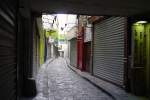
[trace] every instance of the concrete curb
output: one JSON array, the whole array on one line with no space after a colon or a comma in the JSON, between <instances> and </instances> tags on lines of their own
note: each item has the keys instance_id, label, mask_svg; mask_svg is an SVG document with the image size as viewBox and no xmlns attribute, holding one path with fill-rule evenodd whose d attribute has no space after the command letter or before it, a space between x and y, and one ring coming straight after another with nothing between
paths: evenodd
<instances>
[{"instance_id":1,"label":"concrete curb","mask_svg":"<svg viewBox=\"0 0 150 100\"><path fill-rule=\"evenodd\" d=\"M116 100L114 96L109 93L109 92L104 89L100 87L89 79L85 77L79 72L71 66L69 66L69 68L81 77L89 82L96 87L104 92L114 100Z\"/></svg>"},{"instance_id":2,"label":"concrete curb","mask_svg":"<svg viewBox=\"0 0 150 100\"><path fill-rule=\"evenodd\" d=\"M128 96L128 93L127 93L122 89L110 83L104 81L98 78L97 78L86 72L83 72L76 68L71 66L67 61L66 59L66 62L69 68L75 72L83 78L90 82L91 83L95 86L102 90L102 91L106 93L111 97L113 98L111 99L118 100L130 100ZM139 99L135 99L135 98L132 100L137 100Z\"/></svg>"}]
</instances>

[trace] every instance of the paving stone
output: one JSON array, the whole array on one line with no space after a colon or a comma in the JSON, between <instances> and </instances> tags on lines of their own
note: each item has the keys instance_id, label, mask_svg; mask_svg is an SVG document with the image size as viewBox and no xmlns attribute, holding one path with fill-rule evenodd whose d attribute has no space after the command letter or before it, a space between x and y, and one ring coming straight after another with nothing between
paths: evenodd
<instances>
[{"instance_id":1,"label":"paving stone","mask_svg":"<svg viewBox=\"0 0 150 100\"><path fill-rule=\"evenodd\" d=\"M66 63L64 59L62 58L58 58L49 63L45 63L42 67L37 77L36 83L37 82L38 93L37 97L34 98L34 100L113 100L112 98L96 87L86 80L81 77L75 73L69 68L68 68Z\"/></svg>"}]
</instances>

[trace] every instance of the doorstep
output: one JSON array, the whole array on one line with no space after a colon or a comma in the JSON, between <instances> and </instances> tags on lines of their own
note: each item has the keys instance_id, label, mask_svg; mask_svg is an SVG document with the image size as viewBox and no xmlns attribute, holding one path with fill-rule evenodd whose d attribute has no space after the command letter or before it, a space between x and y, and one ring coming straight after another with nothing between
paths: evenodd
<instances>
[{"instance_id":1,"label":"doorstep","mask_svg":"<svg viewBox=\"0 0 150 100\"><path fill-rule=\"evenodd\" d=\"M85 79L92 83L94 85L99 88L113 98L115 99L113 100L148 100L141 97L138 97L128 93L124 90L122 88L118 87L115 85L105 81L99 78L93 76L89 73L81 71L78 69L70 65L66 59L66 62L69 68L70 68L75 72Z\"/></svg>"}]
</instances>

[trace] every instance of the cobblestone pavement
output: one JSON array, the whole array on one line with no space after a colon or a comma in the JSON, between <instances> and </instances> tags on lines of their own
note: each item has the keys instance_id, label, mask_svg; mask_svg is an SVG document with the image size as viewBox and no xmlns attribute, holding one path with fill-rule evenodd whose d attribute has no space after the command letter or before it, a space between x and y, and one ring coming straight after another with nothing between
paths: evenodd
<instances>
[{"instance_id":1,"label":"cobblestone pavement","mask_svg":"<svg viewBox=\"0 0 150 100\"><path fill-rule=\"evenodd\" d=\"M64 59L62 58L58 58L54 60L51 63L47 64L47 63L43 65L37 77L37 85L38 93L34 100L111 100L113 99L106 94L90 83L75 73L69 68L68 68L66 63Z\"/></svg>"}]
</instances>

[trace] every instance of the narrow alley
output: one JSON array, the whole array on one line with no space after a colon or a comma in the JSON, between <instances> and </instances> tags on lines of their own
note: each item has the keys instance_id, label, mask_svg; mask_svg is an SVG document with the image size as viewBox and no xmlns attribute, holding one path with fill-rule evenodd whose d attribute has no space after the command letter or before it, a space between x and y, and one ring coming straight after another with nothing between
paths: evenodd
<instances>
[{"instance_id":1,"label":"narrow alley","mask_svg":"<svg viewBox=\"0 0 150 100\"><path fill-rule=\"evenodd\" d=\"M112 98L108 96L108 95L104 93L96 87L75 73L68 67L67 68L67 64L64 58L59 57L59 58L52 60L47 61L42 67L37 77L37 85L38 93L34 100L112 100Z\"/></svg>"},{"instance_id":2,"label":"narrow alley","mask_svg":"<svg viewBox=\"0 0 150 100\"><path fill-rule=\"evenodd\" d=\"M0 4L0 100L150 100L150 6L149 8L150 0L124 0L120 2L120 0L2 0Z\"/></svg>"}]
</instances>

